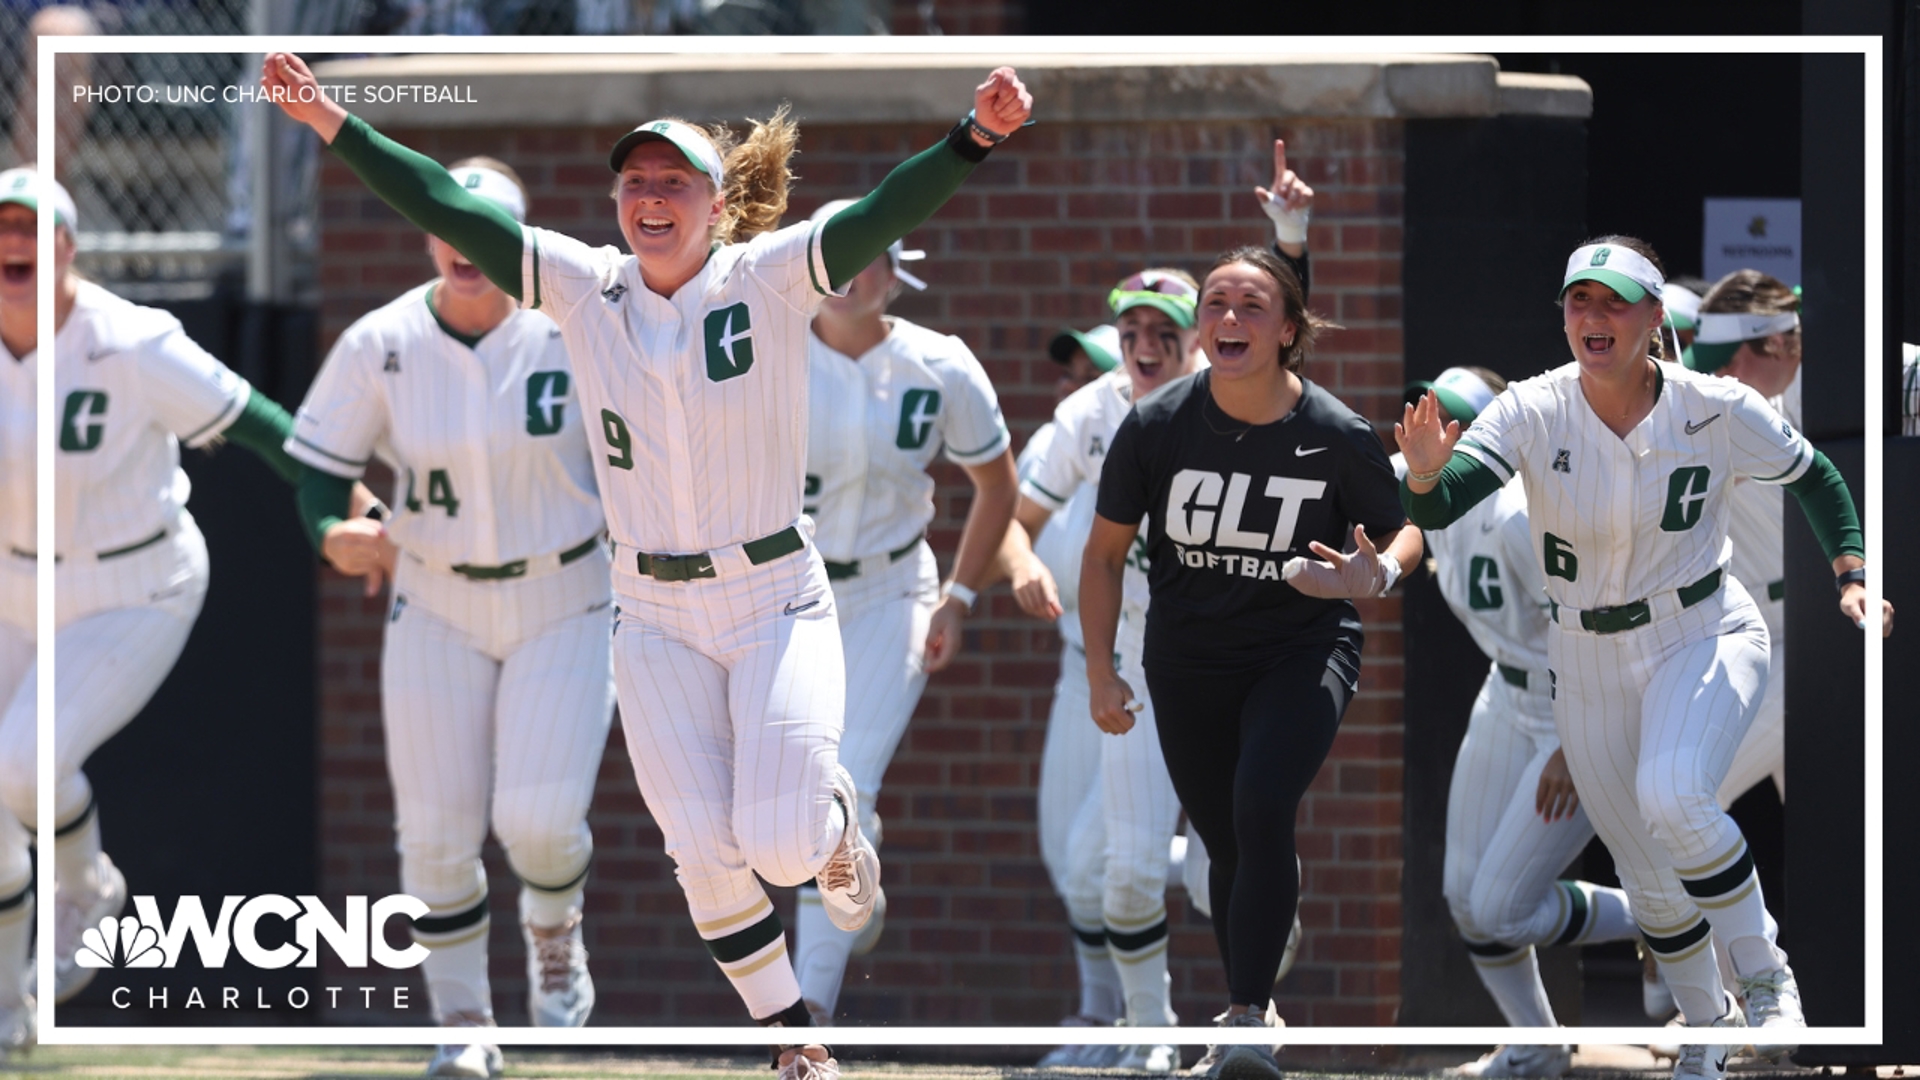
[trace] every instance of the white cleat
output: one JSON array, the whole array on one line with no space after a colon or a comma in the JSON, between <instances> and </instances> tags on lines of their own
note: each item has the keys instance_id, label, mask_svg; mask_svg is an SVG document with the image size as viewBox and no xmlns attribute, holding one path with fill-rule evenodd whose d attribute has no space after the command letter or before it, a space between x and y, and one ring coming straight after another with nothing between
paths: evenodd
<instances>
[{"instance_id":1,"label":"white cleat","mask_svg":"<svg viewBox=\"0 0 1920 1080\"><path fill-rule=\"evenodd\" d=\"M119 916L126 903L128 893L125 878L104 852L96 856L96 873L100 886L97 892L70 892L57 882L55 897L56 913L55 1004L66 1003L79 994L97 974L97 969L79 966L75 961L83 931L98 926L102 920Z\"/></svg>"},{"instance_id":2,"label":"white cleat","mask_svg":"<svg viewBox=\"0 0 1920 1080\"><path fill-rule=\"evenodd\" d=\"M1109 1060L1100 1060L1096 1066L1092 1061L1087 1064L1093 1067L1104 1067L1131 1072L1142 1072L1154 1075L1168 1075L1178 1070L1180 1062L1179 1050L1175 1046L1163 1044L1132 1044L1118 1047L1118 1053ZM1127 1026L1124 1020L1116 1026Z\"/></svg>"},{"instance_id":3,"label":"white cleat","mask_svg":"<svg viewBox=\"0 0 1920 1080\"><path fill-rule=\"evenodd\" d=\"M498 1046L483 1044L445 1044L438 1047L426 1070L425 1076L482 1080L501 1076L504 1072L504 1058ZM442 1026L449 1028L493 1028L492 1017L468 1012L453 1012L442 1019Z\"/></svg>"},{"instance_id":4,"label":"white cleat","mask_svg":"<svg viewBox=\"0 0 1920 1080\"><path fill-rule=\"evenodd\" d=\"M1748 978L1738 978L1740 994L1744 1002L1744 1018L1748 1027L1767 1030L1767 1042L1757 1038L1751 1047L1756 1056L1777 1064L1798 1049L1797 1037L1791 1034L1804 1029L1806 1024L1796 980L1789 966Z\"/></svg>"},{"instance_id":5,"label":"white cleat","mask_svg":"<svg viewBox=\"0 0 1920 1080\"><path fill-rule=\"evenodd\" d=\"M1679 1049L1672 1080L1725 1080L1727 1065L1737 1047L1730 1046L1682 1045ZM1715 1028L1743 1028L1747 1026L1744 1014L1739 1004L1728 995L1728 1011L1709 1026Z\"/></svg>"},{"instance_id":6,"label":"white cleat","mask_svg":"<svg viewBox=\"0 0 1920 1080\"><path fill-rule=\"evenodd\" d=\"M1447 1075L1486 1078L1528 1078L1532 1080L1550 1080L1564 1076L1571 1071L1572 1048L1568 1046L1538 1046L1504 1045L1475 1061L1446 1071Z\"/></svg>"},{"instance_id":7,"label":"white cleat","mask_svg":"<svg viewBox=\"0 0 1920 1080\"><path fill-rule=\"evenodd\" d=\"M568 923L556 928L539 928L523 920L522 925L527 954L528 980L528 1009L532 1027L584 1027L596 1001L595 987L587 966L588 953L584 948L581 928L582 918L576 914Z\"/></svg>"},{"instance_id":8,"label":"white cleat","mask_svg":"<svg viewBox=\"0 0 1920 1080\"><path fill-rule=\"evenodd\" d=\"M15 1060L37 1044L37 1023L34 1011L35 999L30 995L26 995L20 1007L0 1009L0 1062Z\"/></svg>"},{"instance_id":9,"label":"white cleat","mask_svg":"<svg viewBox=\"0 0 1920 1080\"><path fill-rule=\"evenodd\" d=\"M836 927L847 932L858 931L868 923L878 905L880 894L880 863L876 852L864 836L859 825L857 796L852 779L843 766L836 765L834 796L841 804L846 822L838 848L815 878L825 912Z\"/></svg>"},{"instance_id":10,"label":"white cleat","mask_svg":"<svg viewBox=\"0 0 1920 1080\"><path fill-rule=\"evenodd\" d=\"M1092 1067L1096 1064L1111 1064L1111 1060L1105 1060L1106 1054L1119 1048L1104 1044L1067 1044L1055 1048L1041 1057L1035 1067L1041 1069ZM1060 1026L1074 1028L1102 1028L1110 1026L1107 1021L1075 1014L1062 1020ZM1113 1059L1117 1061L1117 1054L1112 1054Z\"/></svg>"}]
</instances>

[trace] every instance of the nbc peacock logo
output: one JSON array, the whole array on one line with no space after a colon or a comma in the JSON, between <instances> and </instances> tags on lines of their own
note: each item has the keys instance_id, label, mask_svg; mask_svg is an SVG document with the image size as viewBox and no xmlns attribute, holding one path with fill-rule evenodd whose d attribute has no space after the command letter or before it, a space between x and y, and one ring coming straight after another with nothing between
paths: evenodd
<instances>
[{"instance_id":1,"label":"nbc peacock logo","mask_svg":"<svg viewBox=\"0 0 1920 1080\"><path fill-rule=\"evenodd\" d=\"M97 927L88 927L82 933L80 946L75 955L75 963L80 967L94 969L127 968L158 968L164 966L167 958L158 933L135 917L127 916L117 919L110 917L103 918Z\"/></svg>"}]
</instances>

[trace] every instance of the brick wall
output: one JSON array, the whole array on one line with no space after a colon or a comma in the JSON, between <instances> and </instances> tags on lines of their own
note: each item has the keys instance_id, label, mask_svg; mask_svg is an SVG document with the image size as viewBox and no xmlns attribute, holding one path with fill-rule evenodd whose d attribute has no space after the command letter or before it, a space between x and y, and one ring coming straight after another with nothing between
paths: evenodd
<instances>
[{"instance_id":1,"label":"brick wall","mask_svg":"<svg viewBox=\"0 0 1920 1080\"><path fill-rule=\"evenodd\" d=\"M930 255L916 269L933 287L898 301L895 313L966 338L993 377L1018 447L1051 412L1055 368L1043 351L1056 327L1100 322L1109 285L1140 266L1166 262L1201 270L1218 250L1271 237L1250 191L1270 178L1270 139L1286 137L1292 159L1320 193L1312 228L1314 308L1345 326L1327 335L1306 373L1389 431L1401 381L1401 127L1397 121L1299 121L1279 123L1065 124L1035 126L997 152L935 219L908 239ZM891 914L879 949L851 965L843 1005L855 1023L1046 1024L1071 1011L1074 968L1062 911L1037 857L1034 790L1059 642L1052 630L1020 615L1004 589L996 589L970 623L964 656L931 684L888 775L881 801ZM1392 1024L1398 1003L1402 665L1398 598L1362 604L1368 630L1361 691L1300 816L1306 943L1279 1001L1290 1024ZM616 725L591 814L597 849L586 924L603 1023L731 1023L743 1019L738 1001L697 942L656 830L638 796ZM392 892L398 880L376 705L381 605L360 599L356 584L322 572L323 882L329 894ZM604 154L612 129L390 132L443 162L481 151L507 159L535 189L530 219L592 242L619 243L609 210ZM322 178L324 337L326 345L354 318L431 274L418 237L330 159ZM940 135L934 126L815 126L804 129L791 220L829 198L864 193L896 162ZM1175 1006L1188 1023L1205 1023L1225 998L1209 927L1173 892ZM490 847L496 999L503 1022L525 1017L510 875ZM963 473L941 467L934 549L950 557L969 501ZM791 912L791 890L776 890L776 901Z\"/></svg>"}]
</instances>

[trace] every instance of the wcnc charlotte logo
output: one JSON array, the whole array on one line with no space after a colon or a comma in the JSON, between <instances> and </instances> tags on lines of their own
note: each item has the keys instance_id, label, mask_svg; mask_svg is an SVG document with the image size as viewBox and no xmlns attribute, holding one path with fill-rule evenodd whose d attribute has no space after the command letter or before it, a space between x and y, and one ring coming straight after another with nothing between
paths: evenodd
<instances>
[{"instance_id":1,"label":"wcnc charlotte logo","mask_svg":"<svg viewBox=\"0 0 1920 1080\"><path fill-rule=\"evenodd\" d=\"M374 965L396 970L418 967L430 953L416 942L398 949L387 942L385 931L390 919L414 920L430 914L427 904L409 895L394 894L371 901L365 896L346 896L343 915L337 919L317 896L266 894L251 897L223 896L217 913L211 920L199 896L180 896L170 920L163 918L154 896L134 896L135 916L108 917L82 931L74 963L86 969L174 969L190 946L202 969L225 969L229 963L264 970L319 967L322 942L343 968L364 970ZM337 1008L340 993L366 997L370 1008L375 987L321 987ZM136 1005L134 988L121 984L110 993L116 1009ZM239 1008L240 987L221 985L217 996L221 1008ZM166 988L149 988L147 1007L166 1010L172 997ZM208 996L194 985L180 1004L186 1008L207 1008ZM311 998L304 986L290 989L287 1004L296 1009L306 1008ZM394 1008L407 1008L404 988L394 988ZM271 1008L261 992L249 1007Z\"/></svg>"}]
</instances>

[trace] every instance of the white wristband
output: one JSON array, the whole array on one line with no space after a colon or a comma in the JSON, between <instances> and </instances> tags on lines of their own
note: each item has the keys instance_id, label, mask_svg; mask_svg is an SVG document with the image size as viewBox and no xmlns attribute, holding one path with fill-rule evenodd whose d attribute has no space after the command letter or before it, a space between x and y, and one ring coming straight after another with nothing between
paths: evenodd
<instances>
[{"instance_id":1,"label":"white wristband","mask_svg":"<svg viewBox=\"0 0 1920 1080\"><path fill-rule=\"evenodd\" d=\"M1380 559L1384 581L1375 596L1384 596L1393 587L1401 573L1401 568L1397 559L1382 552Z\"/></svg>"},{"instance_id":2,"label":"white wristband","mask_svg":"<svg viewBox=\"0 0 1920 1080\"><path fill-rule=\"evenodd\" d=\"M976 591L957 582L949 582L944 590L945 596L958 599L963 603L969 613L973 611L978 598Z\"/></svg>"},{"instance_id":3,"label":"white wristband","mask_svg":"<svg viewBox=\"0 0 1920 1080\"><path fill-rule=\"evenodd\" d=\"M1282 243L1304 243L1307 238L1307 230L1311 215L1311 207L1289 210L1283 201L1271 193L1262 203L1262 208L1274 224L1276 239Z\"/></svg>"}]
</instances>

